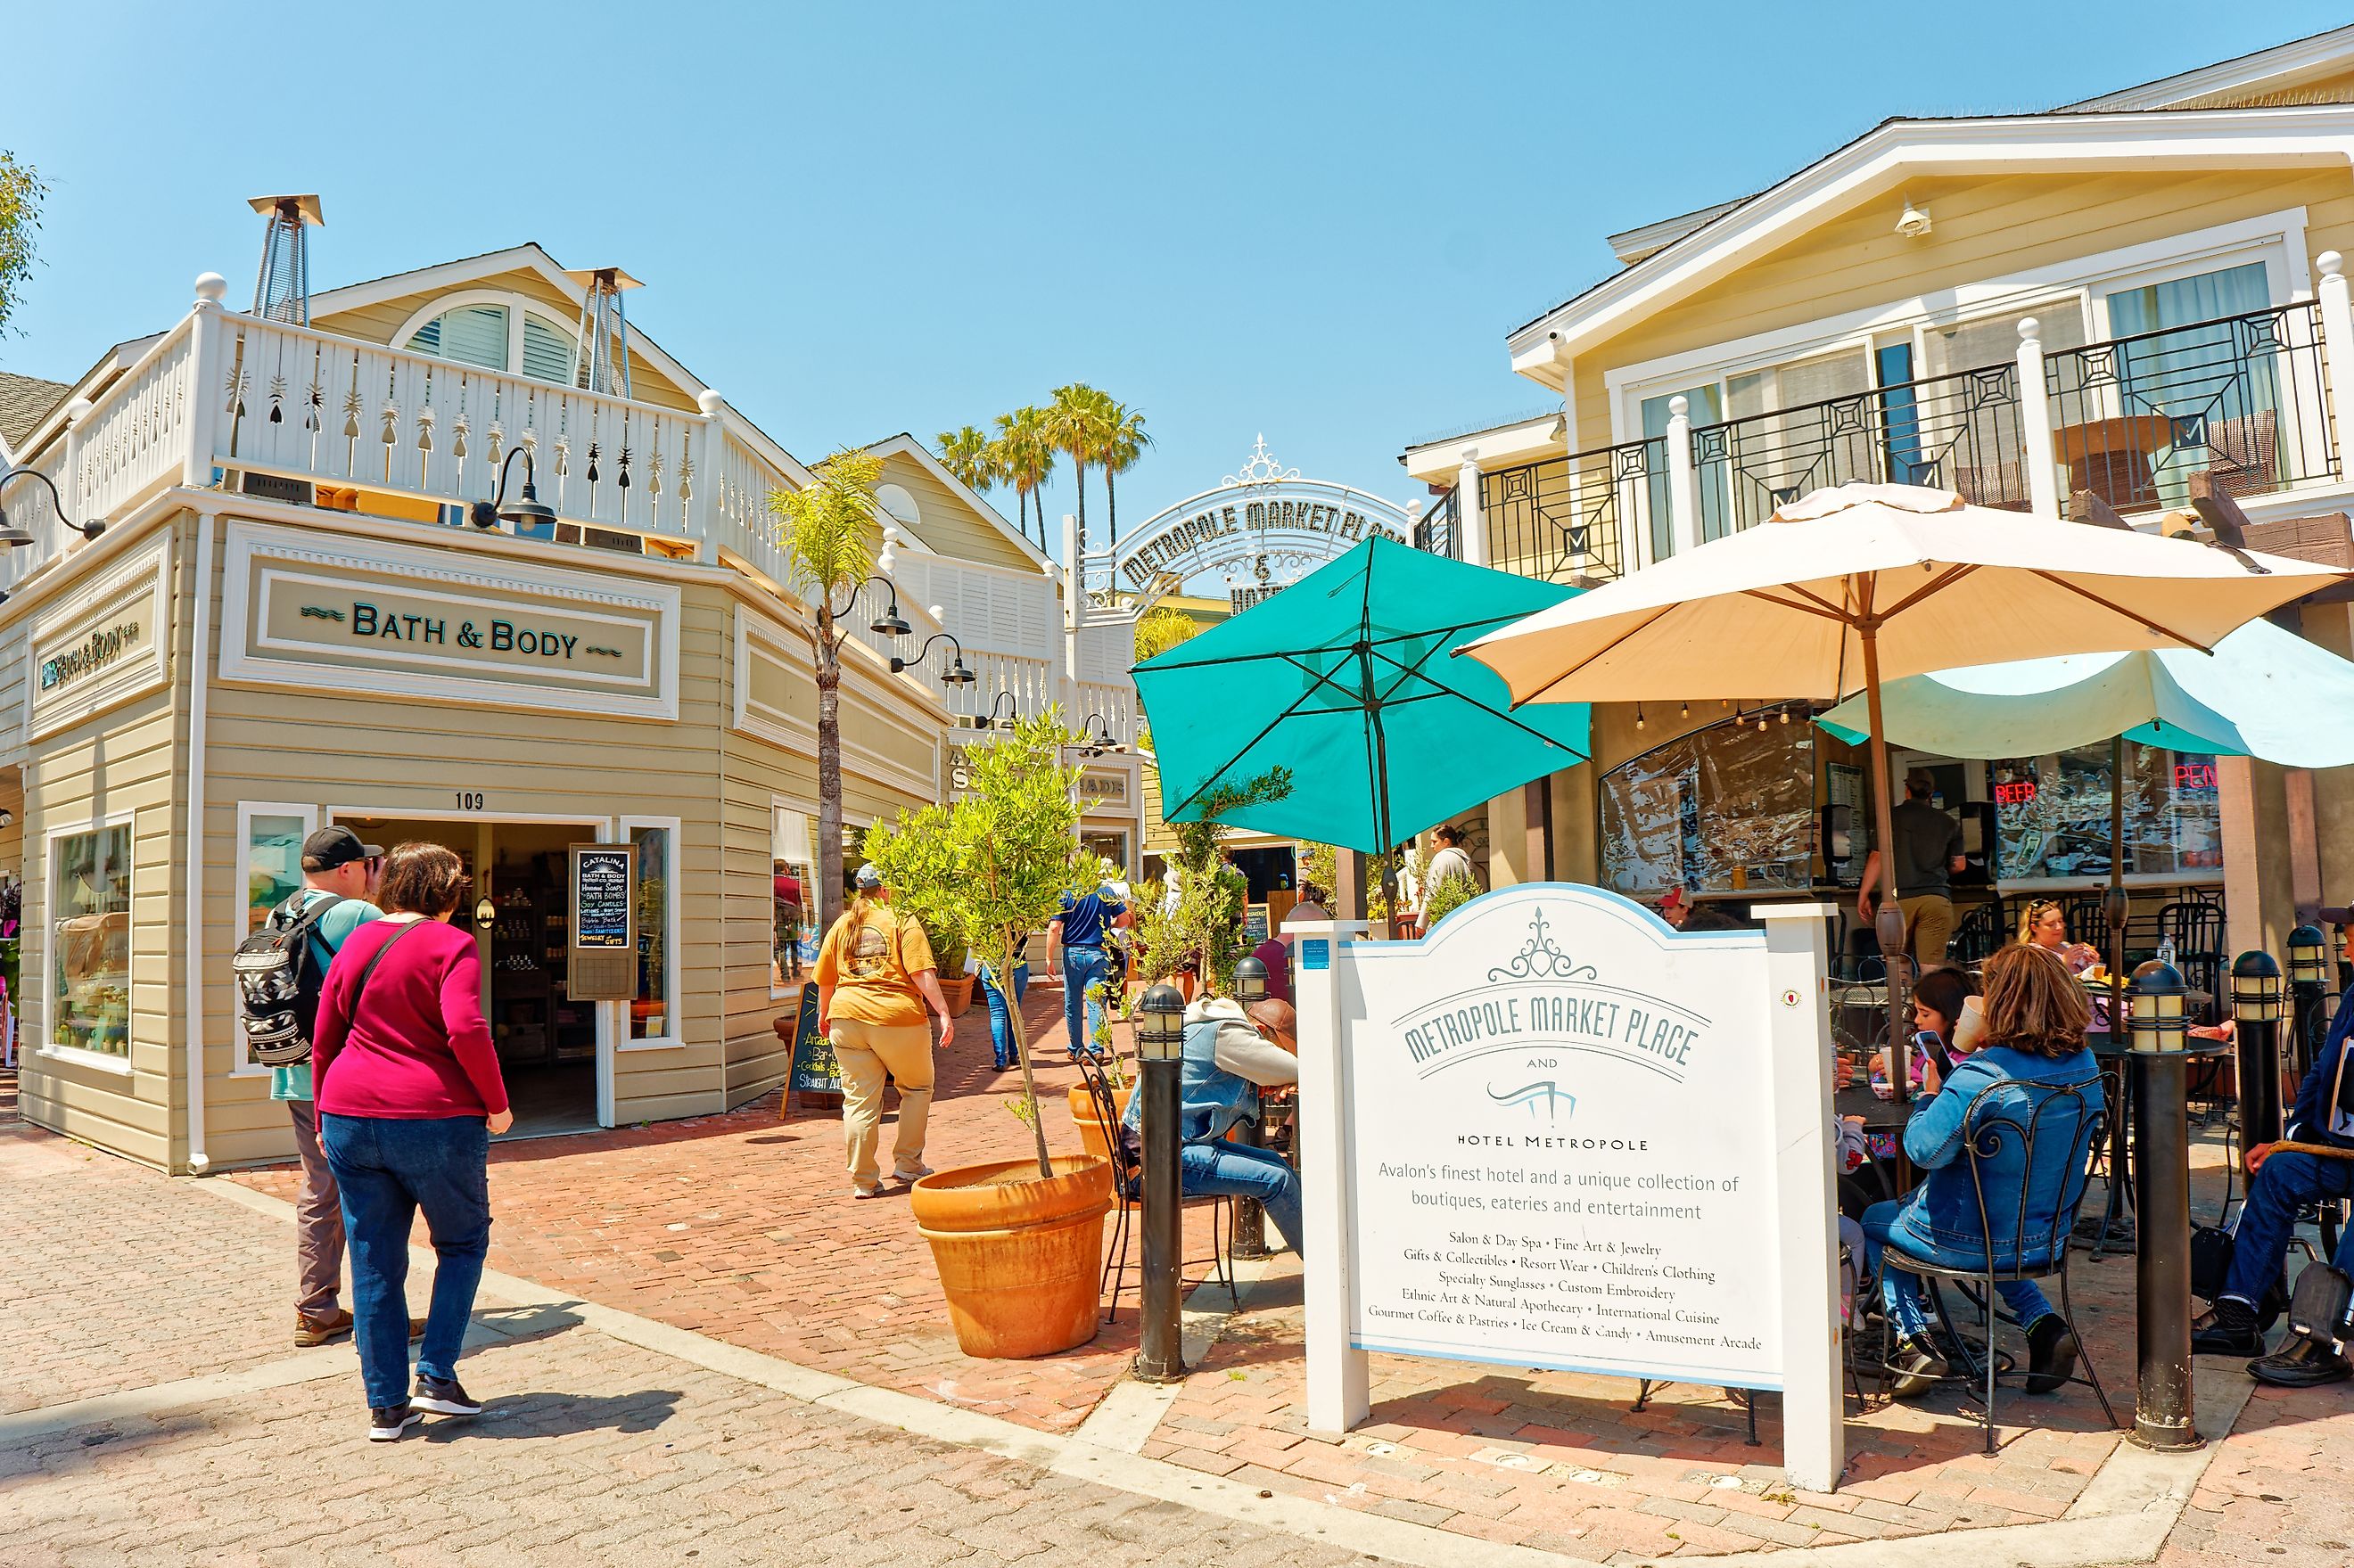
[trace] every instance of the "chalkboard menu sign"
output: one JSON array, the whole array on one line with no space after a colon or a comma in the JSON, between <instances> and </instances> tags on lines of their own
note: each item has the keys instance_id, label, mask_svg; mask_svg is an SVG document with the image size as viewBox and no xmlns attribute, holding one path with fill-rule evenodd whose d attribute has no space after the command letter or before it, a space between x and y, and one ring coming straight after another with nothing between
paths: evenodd
<instances>
[{"instance_id":1,"label":"chalkboard menu sign","mask_svg":"<svg viewBox=\"0 0 2354 1568\"><path fill-rule=\"evenodd\" d=\"M829 1038L819 1031L819 989L812 980L803 984L793 1028L789 1088L796 1096L839 1096L842 1088L840 1067Z\"/></svg>"},{"instance_id":2,"label":"chalkboard menu sign","mask_svg":"<svg viewBox=\"0 0 2354 1568\"><path fill-rule=\"evenodd\" d=\"M1269 920L1267 906L1262 904L1247 906L1244 920L1244 940L1246 946L1255 948L1267 940L1269 933Z\"/></svg>"},{"instance_id":3,"label":"chalkboard menu sign","mask_svg":"<svg viewBox=\"0 0 2354 1568\"><path fill-rule=\"evenodd\" d=\"M627 1001L635 998L637 980L636 884L636 846L622 842L570 845L570 931L567 992L572 1000Z\"/></svg>"}]
</instances>

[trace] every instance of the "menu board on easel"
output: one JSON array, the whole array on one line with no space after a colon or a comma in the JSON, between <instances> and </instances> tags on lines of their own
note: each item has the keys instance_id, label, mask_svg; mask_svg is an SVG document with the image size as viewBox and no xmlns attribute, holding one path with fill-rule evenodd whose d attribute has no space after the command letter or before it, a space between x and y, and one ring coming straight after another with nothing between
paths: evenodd
<instances>
[{"instance_id":1,"label":"menu board on easel","mask_svg":"<svg viewBox=\"0 0 2354 1568\"><path fill-rule=\"evenodd\" d=\"M819 988L813 980L803 983L790 1038L790 1061L788 1088L792 1099L804 1107L838 1103L842 1089L841 1070L829 1037L819 1029Z\"/></svg>"},{"instance_id":2,"label":"menu board on easel","mask_svg":"<svg viewBox=\"0 0 2354 1568\"><path fill-rule=\"evenodd\" d=\"M571 887L567 992L573 1001L631 1001L637 994L637 924L633 891L636 885L635 845L621 843L577 843L569 846Z\"/></svg>"}]
</instances>

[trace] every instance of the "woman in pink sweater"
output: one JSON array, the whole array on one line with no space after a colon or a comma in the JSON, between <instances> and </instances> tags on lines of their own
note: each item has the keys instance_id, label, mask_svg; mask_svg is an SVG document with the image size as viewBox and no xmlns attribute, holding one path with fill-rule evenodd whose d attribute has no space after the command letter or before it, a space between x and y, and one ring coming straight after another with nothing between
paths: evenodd
<instances>
[{"instance_id":1,"label":"woman in pink sweater","mask_svg":"<svg viewBox=\"0 0 2354 1568\"><path fill-rule=\"evenodd\" d=\"M385 862L378 898L387 916L355 929L337 953L323 983L313 1038L314 1090L322 1145L340 1189L353 1275L355 1335L371 1416L371 1440L395 1441L426 1412L471 1416L481 1409L458 1383L454 1370L486 1255L490 1220L486 1172L487 1139L514 1125L497 1058L480 1005L481 970L474 937L447 923L462 901L467 880L458 855L437 843L409 842L396 846ZM407 1248L418 1211L426 1216L438 1260L413 1395L408 1381Z\"/></svg>"}]
</instances>

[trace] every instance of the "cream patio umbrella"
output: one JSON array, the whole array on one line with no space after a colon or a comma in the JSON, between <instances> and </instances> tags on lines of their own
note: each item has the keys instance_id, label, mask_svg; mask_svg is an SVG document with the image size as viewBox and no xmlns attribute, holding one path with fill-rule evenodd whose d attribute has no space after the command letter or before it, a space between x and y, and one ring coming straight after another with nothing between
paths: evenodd
<instances>
[{"instance_id":1,"label":"cream patio umbrella","mask_svg":"<svg viewBox=\"0 0 2354 1568\"><path fill-rule=\"evenodd\" d=\"M1893 845L1880 688L1882 681L1990 662L2175 647L2205 651L2243 623L2349 575L2294 559L1966 504L1951 492L1910 486L1851 484L1816 492L1781 508L1760 525L1702 545L1458 648L1502 675L1515 704L1769 696L1835 700L1861 688L1868 703L1877 844ZM1901 1050L1901 987L1893 983L1903 935L1893 853L1882 853L1888 897L1875 926L1889 968L1890 1041Z\"/></svg>"}]
</instances>

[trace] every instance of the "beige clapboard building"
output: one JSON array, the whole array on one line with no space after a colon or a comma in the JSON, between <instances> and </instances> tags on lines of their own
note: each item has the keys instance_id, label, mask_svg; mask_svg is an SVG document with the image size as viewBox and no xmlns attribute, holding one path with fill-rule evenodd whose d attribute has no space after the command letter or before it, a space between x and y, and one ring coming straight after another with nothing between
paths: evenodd
<instances>
[{"instance_id":1,"label":"beige clapboard building","mask_svg":"<svg viewBox=\"0 0 2354 1568\"><path fill-rule=\"evenodd\" d=\"M2354 254L2354 28L2342 28L2040 113L1891 120L1764 189L1608 237L1622 268L1507 334L1509 366L1553 401L1543 415L1417 443L1403 461L1433 492L1428 542L1469 560L1562 582L1605 580L1766 518L1782 501L1847 481L1933 483L1983 504L2052 514L2095 501L2143 528L2199 532L2193 490L2211 485L2244 510L2261 546L2354 567L2346 444L2354 432L2354 322L2346 258ZM1802 694L1759 692L1751 701L1597 709L1593 762L1497 800L1468 818L1498 883L1566 875L1649 900L1671 887L1737 906L1853 887L1871 791L1864 758L1813 728ZM2208 923L2191 906L2222 906L2229 935L2195 934L2211 952L2279 946L2298 916L2354 891L2354 781L2247 761L2131 747L2128 868L2137 948ZM1970 842L1972 943L1998 941L2023 898L2084 904L2107 875L2106 747L2087 753L1981 763L1900 753L1895 768L1926 767ZM2340 653L2354 652L2346 595L2333 590L2296 611L2305 635Z\"/></svg>"},{"instance_id":2,"label":"beige clapboard building","mask_svg":"<svg viewBox=\"0 0 2354 1568\"><path fill-rule=\"evenodd\" d=\"M34 536L0 560L1 868L22 877L21 1096L31 1120L163 1168L202 1171L291 1154L287 1116L242 1046L228 963L236 944L299 880L298 844L316 826L344 822L375 843L432 838L468 859L493 1028L525 1131L717 1112L776 1086L789 1065L773 1022L789 1008L814 888L816 771L811 612L790 589L767 524L769 493L807 482L801 464L638 332L600 366L584 295L597 283L529 245L239 313L209 275L176 325L115 347L71 387L0 387L0 440L60 493L20 477L0 494L9 522ZM1083 695L1070 687L1053 567L912 440L883 442L886 584L861 591L843 693L844 819L854 828L940 797L951 730L1014 692L1017 709ZM634 993L575 1001L569 965L568 845L631 846ZM552 524L471 526L468 504L521 488L526 450ZM981 680L952 690L938 679L959 646ZM896 596L912 641L868 631ZM896 674L885 662L946 632L923 663Z\"/></svg>"}]
</instances>

